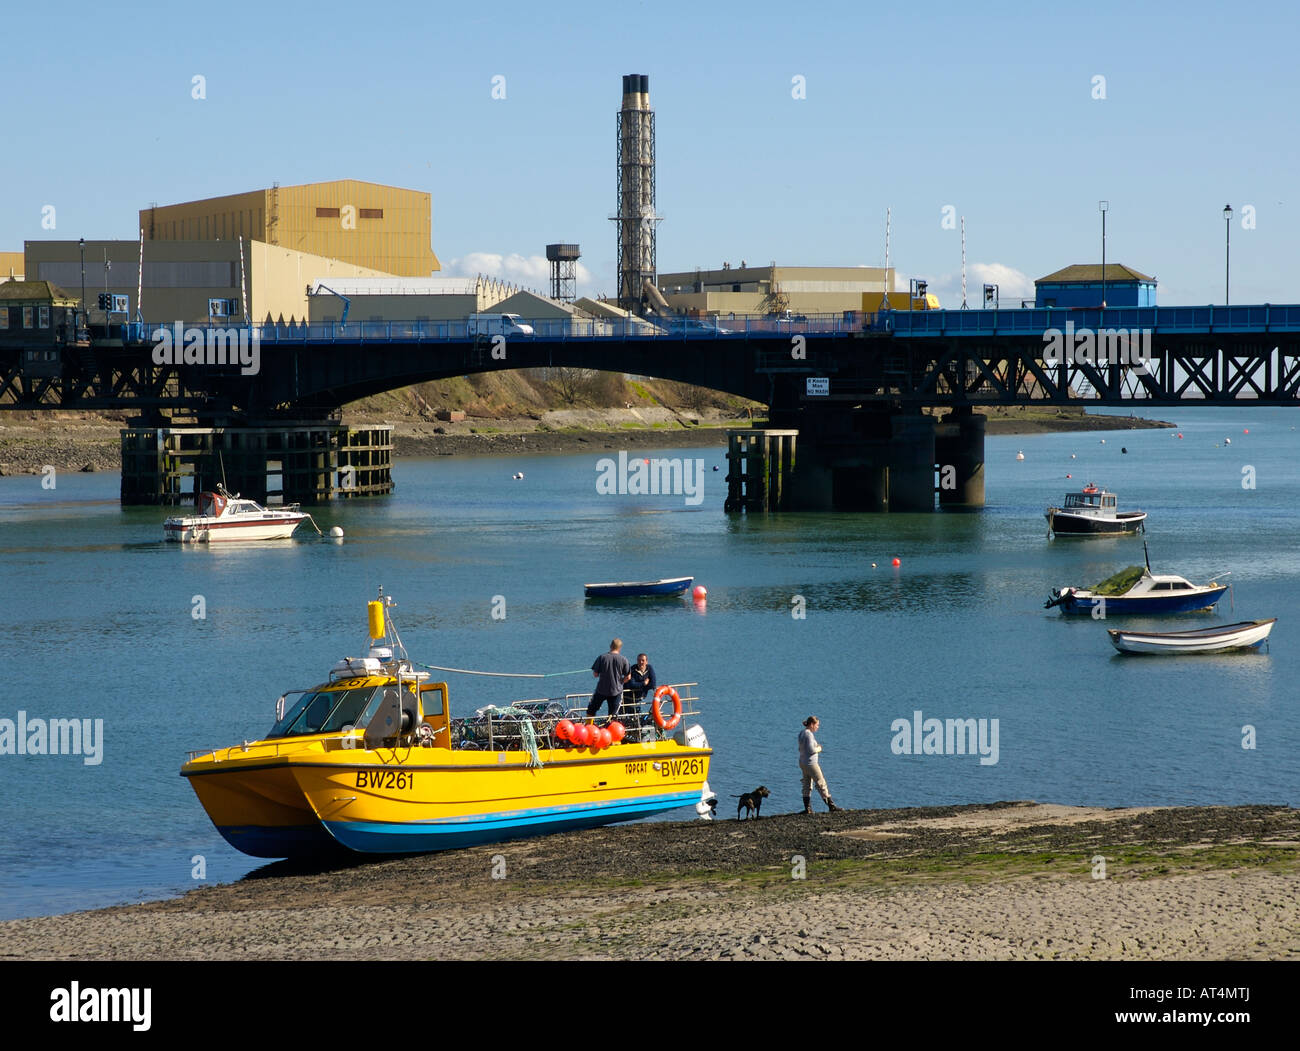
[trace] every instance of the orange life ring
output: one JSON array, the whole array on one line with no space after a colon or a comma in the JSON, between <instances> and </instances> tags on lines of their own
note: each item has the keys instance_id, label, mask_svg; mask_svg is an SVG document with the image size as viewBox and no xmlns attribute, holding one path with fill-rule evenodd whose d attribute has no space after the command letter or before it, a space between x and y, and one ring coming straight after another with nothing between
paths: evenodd
<instances>
[{"instance_id":1,"label":"orange life ring","mask_svg":"<svg viewBox=\"0 0 1300 1051\"><path fill-rule=\"evenodd\" d=\"M682 705L681 700L676 690L669 686L665 685L659 687L653 695L652 716L657 727L661 730L666 731L674 729L680 721L682 713ZM665 694L671 699L673 707L673 714L671 719L665 720L660 709L660 700Z\"/></svg>"}]
</instances>

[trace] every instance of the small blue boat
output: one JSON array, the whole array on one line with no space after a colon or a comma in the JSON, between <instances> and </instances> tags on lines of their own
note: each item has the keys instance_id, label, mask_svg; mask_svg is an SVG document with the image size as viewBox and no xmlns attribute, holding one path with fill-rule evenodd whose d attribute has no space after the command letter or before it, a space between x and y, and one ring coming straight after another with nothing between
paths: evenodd
<instances>
[{"instance_id":1,"label":"small blue boat","mask_svg":"<svg viewBox=\"0 0 1300 1051\"><path fill-rule=\"evenodd\" d=\"M664 578L656 581L594 583L585 585L585 597L592 598L656 597L680 595L688 589L693 582L693 577Z\"/></svg>"}]
</instances>

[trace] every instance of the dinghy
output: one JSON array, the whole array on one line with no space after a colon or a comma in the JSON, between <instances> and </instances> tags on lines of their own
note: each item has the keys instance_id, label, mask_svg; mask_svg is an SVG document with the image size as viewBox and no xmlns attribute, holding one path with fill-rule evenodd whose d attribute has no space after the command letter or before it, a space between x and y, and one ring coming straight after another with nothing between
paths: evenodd
<instances>
[{"instance_id":1,"label":"dinghy","mask_svg":"<svg viewBox=\"0 0 1300 1051\"><path fill-rule=\"evenodd\" d=\"M686 591L692 584L693 577L682 577L678 578L667 578L655 581L595 583L585 585L585 596L589 598L655 597L678 595Z\"/></svg>"},{"instance_id":2,"label":"dinghy","mask_svg":"<svg viewBox=\"0 0 1300 1051\"><path fill-rule=\"evenodd\" d=\"M1128 654L1194 654L1223 653L1238 650L1259 648L1268 638L1277 618L1249 621L1195 630L1162 633L1109 630L1110 640L1118 651Z\"/></svg>"}]
</instances>

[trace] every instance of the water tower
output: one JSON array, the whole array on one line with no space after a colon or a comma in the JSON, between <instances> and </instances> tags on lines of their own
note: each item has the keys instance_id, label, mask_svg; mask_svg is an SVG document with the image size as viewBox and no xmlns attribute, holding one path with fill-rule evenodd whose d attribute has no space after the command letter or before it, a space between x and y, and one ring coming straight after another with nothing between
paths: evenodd
<instances>
[{"instance_id":1,"label":"water tower","mask_svg":"<svg viewBox=\"0 0 1300 1051\"><path fill-rule=\"evenodd\" d=\"M570 303L576 299L577 263L580 256L579 244L567 243L555 243L546 246L546 257L550 264L550 295L552 299Z\"/></svg>"}]
</instances>

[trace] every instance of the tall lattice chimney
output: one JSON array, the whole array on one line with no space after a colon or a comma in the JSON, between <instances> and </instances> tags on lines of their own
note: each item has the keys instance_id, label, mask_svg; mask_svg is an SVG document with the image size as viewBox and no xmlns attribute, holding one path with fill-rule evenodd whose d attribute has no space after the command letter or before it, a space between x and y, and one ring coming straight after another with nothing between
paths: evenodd
<instances>
[{"instance_id":1,"label":"tall lattice chimney","mask_svg":"<svg viewBox=\"0 0 1300 1051\"><path fill-rule=\"evenodd\" d=\"M657 277L656 252L656 225L659 219L655 212L655 116L649 105L648 74L623 76L622 104L617 119L617 208L614 220L617 226L618 303L624 309L638 311L642 305L646 280L653 285Z\"/></svg>"}]
</instances>

